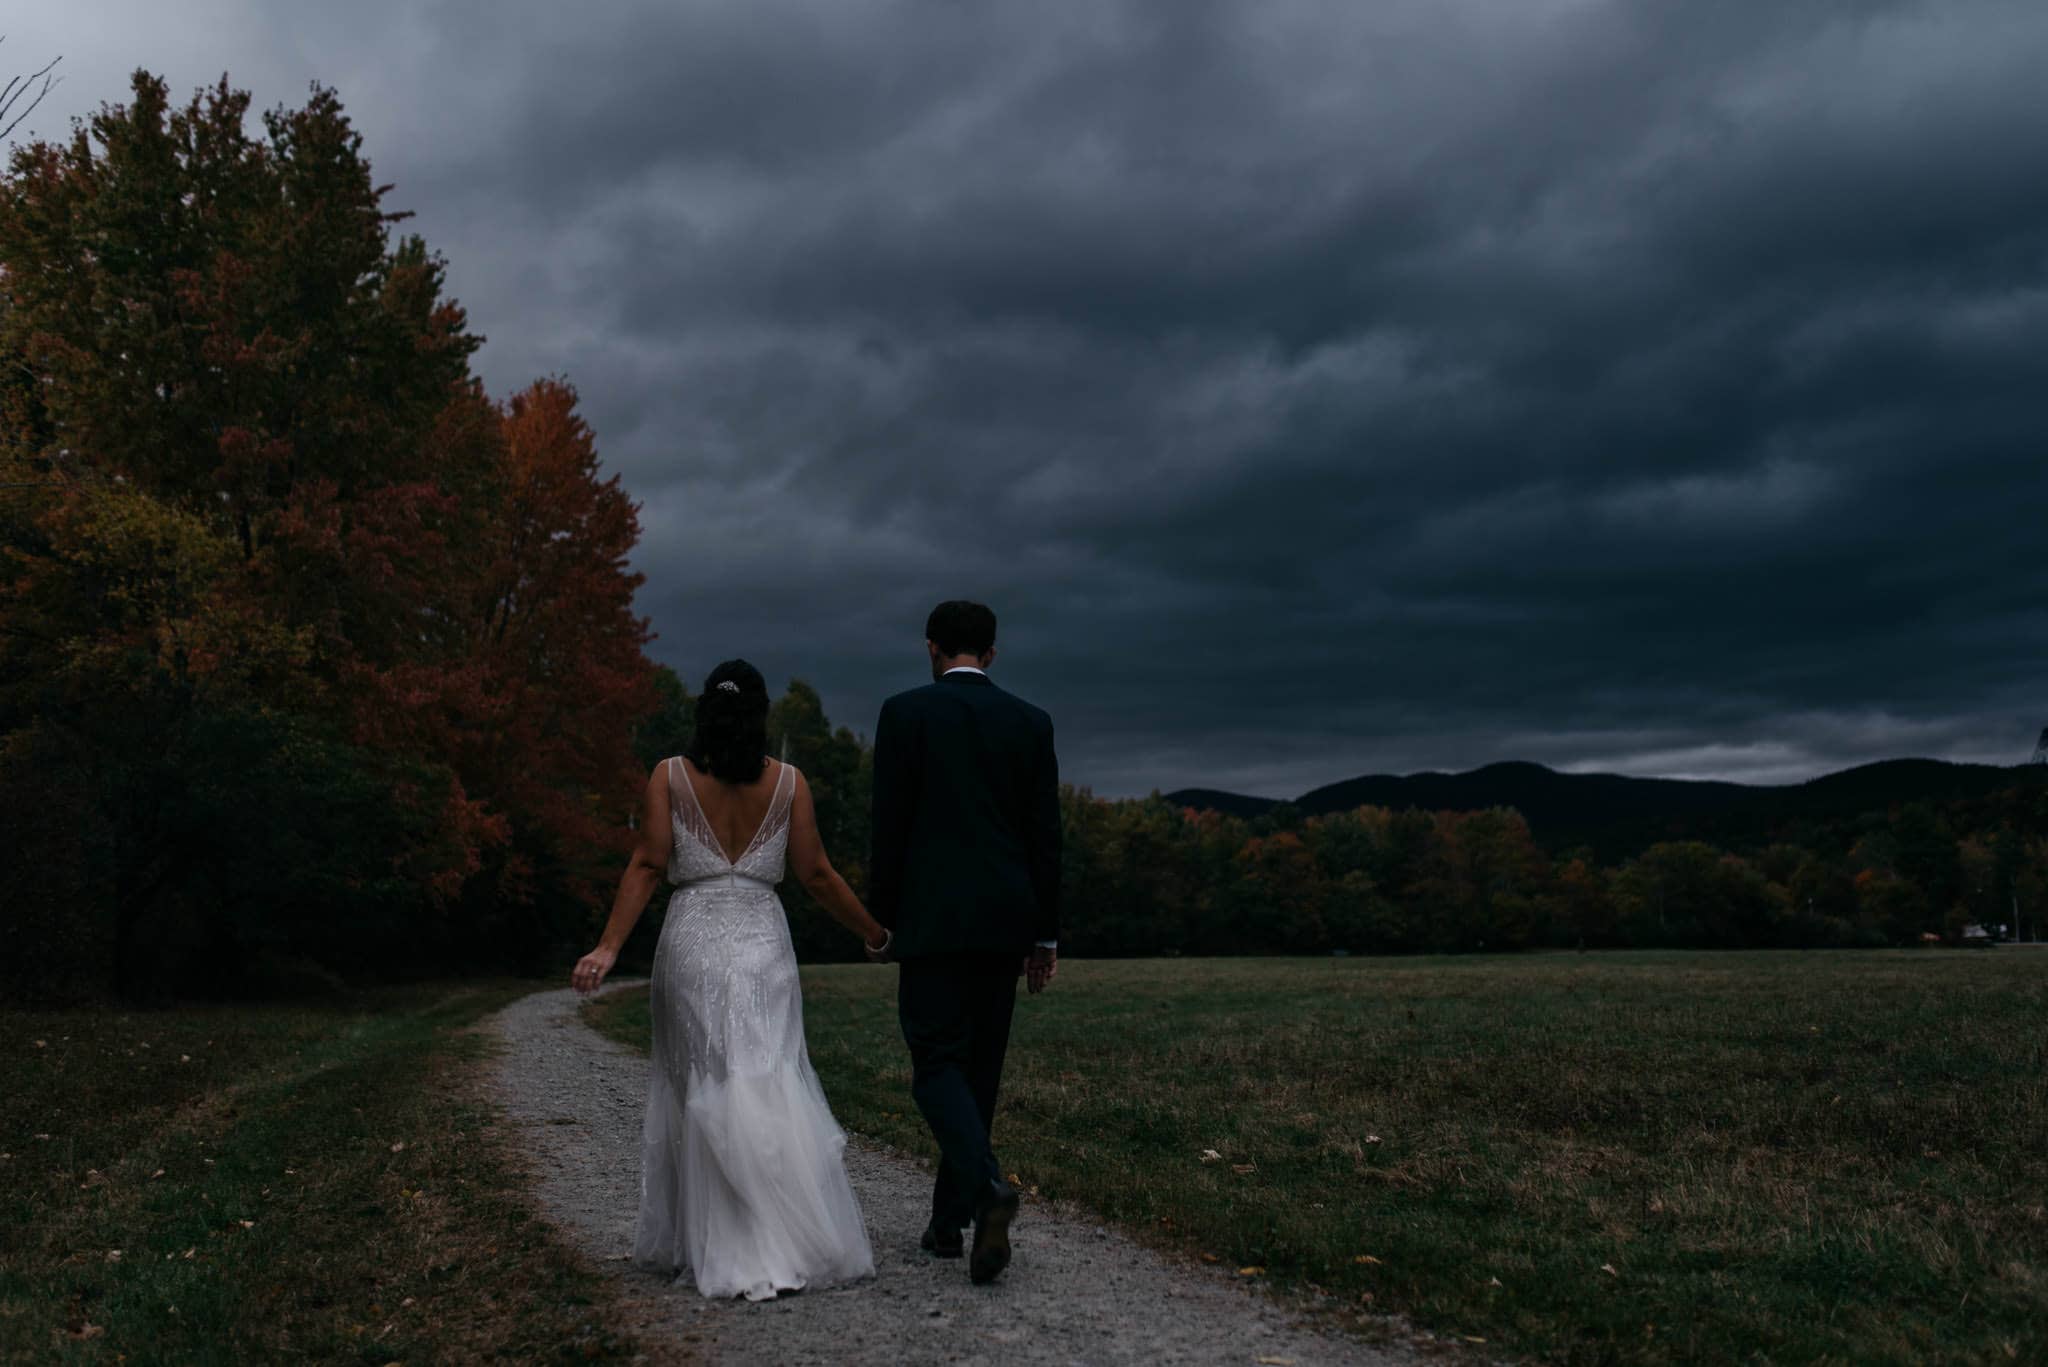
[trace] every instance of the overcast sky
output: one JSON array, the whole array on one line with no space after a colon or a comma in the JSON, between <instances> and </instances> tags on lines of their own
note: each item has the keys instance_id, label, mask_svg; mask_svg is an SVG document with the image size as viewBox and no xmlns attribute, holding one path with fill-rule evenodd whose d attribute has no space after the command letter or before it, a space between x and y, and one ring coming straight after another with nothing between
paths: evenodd
<instances>
[{"instance_id":1,"label":"overcast sky","mask_svg":"<svg viewBox=\"0 0 2048 1367\"><path fill-rule=\"evenodd\" d=\"M0 72L62 56L63 83L30 123L51 136L149 67L183 94L225 71L263 107L302 102L310 80L336 86L396 207L447 258L494 393L558 372L578 385L605 459L643 504L641 608L690 686L729 654L818 685L835 720L866 731L886 693L922 681L922 616L939 597L981 597L1001 615L999 676L1056 716L1064 775L1110 795L1201 784L1283 797L1346 776L1533 759L1559 767L1780 782L1895 754L2019 762L2048 711L2048 6L2037 0L1847 3L1507 0L681 3L73 2L11 7Z\"/></svg>"}]
</instances>

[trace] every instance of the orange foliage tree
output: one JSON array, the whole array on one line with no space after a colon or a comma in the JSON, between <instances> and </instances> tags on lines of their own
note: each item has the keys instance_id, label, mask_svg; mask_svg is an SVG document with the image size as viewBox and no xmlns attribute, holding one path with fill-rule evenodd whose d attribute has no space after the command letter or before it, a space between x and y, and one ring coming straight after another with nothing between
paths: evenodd
<instances>
[{"instance_id":1,"label":"orange foliage tree","mask_svg":"<svg viewBox=\"0 0 2048 1367\"><path fill-rule=\"evenodd\" d=\"M444 289L445 264L416 237L401 238L335 93L316 88L303 108L272 110L248 133L249 96L222 82L175 107L160 80L138 71L130 104L103 107L66 141L17 148L0 194L0 798L1 807L56 793L86 840L84 887L41 879L49 903L100 909L74 921L72 957L109 956L130 993L166 984L230 988L266 958L332 969L444 969L509 956L529 961L580 935L640 778L630 738L656 702L627 560L638 534L636 509L615 478L600 479L594 442L567 384L547 380L498 405L469 370L478 339ZM1 850L29 868L40 847Z\"/></svg>"}]
</instances>

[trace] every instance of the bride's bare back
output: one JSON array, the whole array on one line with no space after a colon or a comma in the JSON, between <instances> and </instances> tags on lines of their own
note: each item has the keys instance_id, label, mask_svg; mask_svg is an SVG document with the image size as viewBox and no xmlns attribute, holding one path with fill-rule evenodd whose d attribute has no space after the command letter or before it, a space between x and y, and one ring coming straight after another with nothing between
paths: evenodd
<instances>
[{"instance_id":1,"label":"bride's bare back","mask_svg":"<svg viewBox=\"0 0 2048 1367\"><path fill-rule=\"evenodd\" d=\"M686 756L679 759L703 817L728 861L737 862L760 831L775 800L782 765L774 759L766 760L761 775L749 784L726 784L699 770Z\"/></svg>"}]
</instances>

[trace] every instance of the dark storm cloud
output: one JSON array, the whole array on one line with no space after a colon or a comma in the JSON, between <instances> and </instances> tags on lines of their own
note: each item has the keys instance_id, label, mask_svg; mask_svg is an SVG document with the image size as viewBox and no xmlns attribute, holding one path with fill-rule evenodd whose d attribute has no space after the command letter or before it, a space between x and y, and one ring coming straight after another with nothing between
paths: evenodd
<instances>
[{"instance_id":1,"label":"dark storm cloud","mask_svg":"<svg viewBox=\"0 0 2048 1367\"><path fill-rule=\"evenodd\" d=\"M644 502L643 606L686 677L734 651L819 683L835 716L862 727L885 691L916 679L921 614L937 595L983 595L1003 613L1006 675L1060 718L1068 774L1112 793L1207 782L1282 794L1355 773L1530 758L1558 765L1776 780L1899 752L2013 760L2048 713L2048 570L2034 548L2048 493L2048 126L2037 75L2048 61L2048 12L2028 3L1640 4L1395 4L406 6L136 15L95 31L76 18L16 26L10 52L65 51L70 109L118 95L121 72L142 63L189 87L226 67L266 105L335 83L482 332L494 389L560 371L578 383L608 459Z\"/></svg>"}]
</instances>

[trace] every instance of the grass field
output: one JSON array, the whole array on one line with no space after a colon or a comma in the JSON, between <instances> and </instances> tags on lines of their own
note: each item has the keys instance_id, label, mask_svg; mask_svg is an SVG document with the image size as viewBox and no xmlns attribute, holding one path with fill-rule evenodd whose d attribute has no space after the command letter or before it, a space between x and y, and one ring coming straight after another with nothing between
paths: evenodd
<instances>
[{"instance_id":1,"label":"grass field","mask_svg":"<svg viewBox=\"0 0 2048 1367\"><path fill-rule=\"evenodd\" d=\"M483 1042L467 1029L488 1011L540 985L500 983L384 991L335 1005L0 1013L0 1361L142 1363L577 1361L626 1359L638 1347L610 1326L605 1284L571 1258L531 1212L507 1142L471 1089Z\"/></svg>"},{"instance_id":2,"label":"grass field","mask_svg":"<svg viewBox=\"0 0 2048 1367\"><path fill-rule=\"evenodd\" d=\"M1050 993L1021 1001L997 1131L998 1156L1044 1195L1077 1199L1171 1247L1249 1269L1281 1288L1310 1289L1514 1353L1567 1362L2048 1362L2048 951L1809 953L1641 953L1501 958L1068 962ZM808 1045L840 1120L850 1129L920 1152L931 1146L910 1101L889 970L862 965L805 970ZM645 1048L644 992L587 1007L600 1028Z\"/></svg>"}]
</instances>

